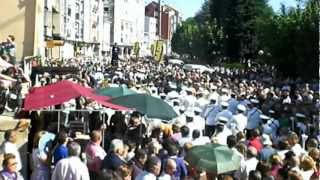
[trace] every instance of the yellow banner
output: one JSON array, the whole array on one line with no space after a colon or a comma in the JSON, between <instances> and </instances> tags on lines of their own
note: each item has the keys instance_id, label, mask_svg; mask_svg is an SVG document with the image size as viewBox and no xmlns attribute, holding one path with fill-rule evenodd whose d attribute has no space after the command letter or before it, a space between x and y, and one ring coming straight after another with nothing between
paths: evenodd
<instances>
[{"instance_id":1,"label":"yellow banner","mask_svg":"<svg viewBox=\"0 0 320 180\"><path fill-rule=\"evenodd\" d=\"M64 41L60 40L48 40L50 41L46 41L46 44L47 48L53 48L59 46L63 46L64 45Z\"/></svg>"},{"instance_id":2,"label":"yellow banner","mask_svg":"<svg viewBox=\"0 0 320 180\"><path fill-rule=\"evenodd\" d=\"M139 54L140 47L139 46L139 42L135 42L134 45L134 54L137 55Z\"/></svg>"},{"instance_id":3,"label":"yellow banner","mask_svg":"<svg viewBox=\"0 0 320 180\"><path fill-rule=\"evenodd\" d=\"M163 41L158 40L156 43L155 53L154 57L156 61L160 62L162 61L163 49Z\"/></svg>"}]
</instances>

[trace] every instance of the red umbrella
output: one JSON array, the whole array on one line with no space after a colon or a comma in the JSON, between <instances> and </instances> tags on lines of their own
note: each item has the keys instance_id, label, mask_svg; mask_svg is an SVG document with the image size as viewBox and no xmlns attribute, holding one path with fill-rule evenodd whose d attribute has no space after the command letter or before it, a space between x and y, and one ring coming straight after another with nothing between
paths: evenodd
<instances>
[{"instance_id":1,"label":"red umbrella","mask_svg":"<svg viewBox=\"0 0 320 180\"><path fill-rule=\"evenodd\" d=\"M75 98L82 96L94 100L103 105L112 109L119 110L127 110L128 108L121 106L105 102L106 100L111 99L107 97L95 95L93 89L85 87L70 81L65 80L42 87L34 88L30 90L29 94L26 96L24 104L24 110L33 110L42 108L56 105L61 104Z\"/></svg>"}]
</instances>

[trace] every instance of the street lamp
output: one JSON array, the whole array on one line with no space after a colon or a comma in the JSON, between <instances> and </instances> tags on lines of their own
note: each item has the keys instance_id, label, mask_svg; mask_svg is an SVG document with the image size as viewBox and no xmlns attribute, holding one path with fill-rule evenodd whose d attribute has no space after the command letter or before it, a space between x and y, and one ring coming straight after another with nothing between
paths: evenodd
<instances>
[{"instance_id":1,"label":"street lamp","mask_svg":"<svg viewBox=\"0 0 320 180\"><path fill-rule=\"evenodd\" d=\"M191 60L193 60L192 51L192 42L191 41L187 44L189 44L189 48L190 52Z\"/></svg>"},{"instance_id":2,"label":"street lamp","mask_svg":"<svg viewBox=\"0 0 320 180\"><path fill-rule=\"evenodd\" d=\"M261 56L265 53L264 52L263 50L259 50L258 53L259 56Z\"/></svg>"}]
</instances>

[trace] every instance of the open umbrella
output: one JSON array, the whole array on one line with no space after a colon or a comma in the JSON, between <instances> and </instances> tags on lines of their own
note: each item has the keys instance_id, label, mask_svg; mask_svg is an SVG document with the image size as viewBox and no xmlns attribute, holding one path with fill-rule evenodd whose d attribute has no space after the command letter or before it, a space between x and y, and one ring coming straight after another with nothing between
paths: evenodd
<instances>
[{"instance_id":1,"label":"open umbrella","mask_svg":"<svg viewBox=\"0 0 320 180\"><path fill-rule=\"evenodd\" d=\"M141 113L145 114L148 118L155 118L165 120L170 120L178 116L171 106L162 100L158 98L145 94L131 94L133 95L122 96L111 100L112 103L116 104L130 108L134 108L135 109Z\"/></svg>"},{"instance_id":2,"label":"open umbrella","mask_svg":"<svg viewBox=\"0 0 320 180\"><path fill-rule=\"evenodd\" d=\"M240 168L240 156L226 146L218 144L206 144L208 145L196 146L194 147L189 150L187 154L186 160L193 166L206 171L209 172L217 174L221 174L229 172L234 171Z\"/></svg>"},{"instance_id":3,"label":"open umbrella","mask_svg":"<svg viewBox=\"0 0 320 180\"><path fill-rule=\"evenodd\" d=\"M90 88L84 87L71 81L63 80L43 87L39 87L31 89L28 95L26 96L24 104L24 110L35 110L64 103L70 100L82 96L94 100L98 103L112 109L119 110L128 110L128 108L117 105L112 104L106 101L111 98L104 96L100 96L93 93L94 90Z\"/></svg>"},{"instance_id":4,"label":"open umbrella","mask_svg":"<svg viewBox=\"0 0 320 180\"><path fill-rule=\"evenodd\" d=\"M132 94L136 94L136 92L130 89L129 89L125 86L121 86L119 87L113 87L98 89L96 92L97 94L105 96L109 96L113 98L120 97L120 96L124 96Z\"/></svg>"}]
</instances>

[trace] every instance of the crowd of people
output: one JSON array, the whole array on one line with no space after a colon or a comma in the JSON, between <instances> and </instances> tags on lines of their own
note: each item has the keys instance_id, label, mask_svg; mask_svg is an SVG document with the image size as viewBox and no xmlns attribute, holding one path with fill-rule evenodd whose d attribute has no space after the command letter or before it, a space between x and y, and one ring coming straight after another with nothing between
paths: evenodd
<instances>
[{"instance_id":1,"label":"crowd of people","mask_svg":"<svg viewBox=\"0 0 320 180\"><path fill-rule=\"evenodd\" d=\"M31 180L59 180L66 179L70 180L91 179L95 180L122 179L138 180L229 179L247 179L252 180L273 179L314 180L320 178L320 150L319 111L320 107L319 94L319 82L315 80L305 82L300 79L283 79L276 77L270 67L266 66L253 67L245 70L215 67L209 72L203 72L199 70L186 70L180 65L164 63L160 64L147 59L120 61L116 63L107 61L83 61L79 59L71 63L65 62L64 66L73 66L79 69L78 75L59 75L47 73L31 77L33 86L38 87L62 80L68 79L89 87L96 88L125 86L139 93L145 93L161 99L169 104L176 112L178 116L170 121L164 121L149 118L137 111L131 112L114 111L105 116L101 116L102 112L96 111L98 105L85 99L78 98L55 108L60 109L67 109L71 111L62 115L67 121L63 123L59 133L49 119L56 120L56 112L30 113L32 123L29 141L31 176ZM237 170L222 174L216 174L202 169L188 162L185 158L192 147L204 145L214 143L226 146L241 158L240 166ZM5 142L1 145L4 156L3 169L0 173L0 179L24 179L20 174L22 166L21 159L16 146L16 131L8 130L5 134ZM90 141L83 143L77 139L73 130L67 123L73 120L80 121L84 119L89 125L85 132L90 134ZM55 139L46 150L41 149L39 144L46 131L57 134ZM77 109L87 109L88 112L71 112Z\"/></svg>"}]
</instances>

